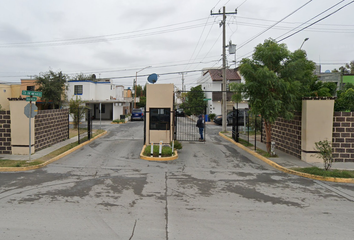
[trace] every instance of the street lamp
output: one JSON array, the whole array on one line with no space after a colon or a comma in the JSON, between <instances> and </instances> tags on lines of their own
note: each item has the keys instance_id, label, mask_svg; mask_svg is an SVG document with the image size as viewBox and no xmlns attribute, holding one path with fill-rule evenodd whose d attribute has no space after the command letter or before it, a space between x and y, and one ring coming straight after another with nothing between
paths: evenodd
<instances>
[{"instance_id":1,"label":"street lamp","mask_svg":"<svg viewBox=\"0 0 354 240\"><path fill-rule=\"evenodd\" d=\"M301 50L302 47L304 43L308 40L309 40L309 38L305 38L301 45L299 49Z\"/></svg>"},{"instance_id":2,"label":"street lamp","mask_svg":"<svg viewBox=\"0 0 354 240\"><path fill-rule=\"evenodd\" d=\"M152 66L148 66L146 67L145 67L136 72L135 87L134 102L134 108L136 108L136 102L137 88L137 74L143 70L151 67Z\"/></svg>"}]
</instances>

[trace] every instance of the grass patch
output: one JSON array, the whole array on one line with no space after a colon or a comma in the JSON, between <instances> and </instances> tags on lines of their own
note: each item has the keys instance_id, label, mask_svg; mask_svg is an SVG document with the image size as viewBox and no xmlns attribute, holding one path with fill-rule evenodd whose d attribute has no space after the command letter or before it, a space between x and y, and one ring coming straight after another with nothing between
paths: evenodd
<instances>
[{"instance_id":1,"label":"grass patch","mask_svg":"<svg viewBox=\"0 0 354 240\"><path fill-rule=\"evenodd\" d=\"M69 138L71 138L77 136L78 136L78 129L69 129ZM87 128L80 128L80 134L83 134L87 132Z\"/></svg>"},{"instance_id":2,"label":"grass patch","mask_svg":"<svg viewBox=\"0 0 354 240\"><path fill-rule=\"evenodd\" d=\"M3 159L5 160L0 160L0 167L26 167L31 166L38 165L44 162L38 160L29 162L25 160L9 160Z\"/></svg>"},{"instance_id":3,"label":"grass patch","mask_svg":"<svg viewBox=\"0 0 354 240\"><path fill-rule=\"evenodd\" d=\"M174 154L169 146L163 146L161 156L164 157L170 157L174 155ZM143 153L144 156L146 156L150 157L151 155L151 145L147 145ZM159 157L159 145L154 145L153 148L153 157Z\"/></svg>"},{"instance_id":4,"label":"grass patch","mask_svg":"<svg viewBox=\"0 0 354 240\"><path fill-rule=\"evenodd\" d=\"M60 148L42 157L30 162L26 160L11 160L3 159L5 160L0 160L0 167L26 167L31 166L38 165L55 157L75 147L76 146L78 146L78 142L76 141ZM104 132L104 130L95 130L94 134L93 132L92 138ZM88 137L85 137L79 140L82 143L88 140Z\"/></svg>"},{"instance_id":5,"label":"grass patch","mask_svg":"<svg viewBox=\"0 0 354 240\"><path fill-rule=\"evenodd\" d=\"M125 119L119 120L121 119L117 119L112 121L114 123L125 123Z\"/></svg>"},{"instance_id":6,"label":"grass patch","mask_svg":"<svg viewBox=\"0 0 354 240\"><path fill-rule=\"evenodd\" d=\"M254 145L243 139L239 138L239 143L247 147L253 147Z\"/></svg>"},{"instance_id":7,"label":"grass patch","mask_svg":"<svg viewBox=\"0 0 354 240\"><path fill-rule=\"evenodd\" d=\"M340 170L326 170L316 167L311 167L307 168L293 168L293 170L297 171L314 175L326 177L345 178L354 178L354 171Z\"/></svg>"}]
</instances>

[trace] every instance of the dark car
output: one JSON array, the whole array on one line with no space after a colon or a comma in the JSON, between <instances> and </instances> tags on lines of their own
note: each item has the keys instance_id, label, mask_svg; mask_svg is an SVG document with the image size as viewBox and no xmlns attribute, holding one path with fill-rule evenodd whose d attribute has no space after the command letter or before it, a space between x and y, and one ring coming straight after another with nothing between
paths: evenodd
<instances>
[{"instance_id":1,"label":"dark car","mask_svg":"<svg viewBox=\"0 0 354 240\"><path fill-rule=\"evenodd\" d=\"M140 109L133 109L131 118L132 122L134 120L143 120L144 118L144 114L142 110Z\"/></svg>"},{"instance_id":2,"label":"dark car","mask_svg":"<svg viewBox=\"0 0 354 240\"><path fill-rule=\"evenodd\" d=\"M185 115L184 111L182 110L184 109L179 108L177 109L176 110L176 116L179 116L184 117Z\"/></svg>"},{"instance_id":3,"label":"dark car","mask_svg":"<svg viewBox=\"0 0 354 240\"><path fill-rule=\"evenodd\" d=\"M238 126L244 126L244 119L245 113L246 111L243 109L239 109L238 120ZM232 125L233 123L233 112L229 112L227 115L227 125ZM214 123L219 124L217 125L222 125L222 115L216 115L214 119ZM246 114L247 117L247 112Z\"/></svg>"}]
</instances>

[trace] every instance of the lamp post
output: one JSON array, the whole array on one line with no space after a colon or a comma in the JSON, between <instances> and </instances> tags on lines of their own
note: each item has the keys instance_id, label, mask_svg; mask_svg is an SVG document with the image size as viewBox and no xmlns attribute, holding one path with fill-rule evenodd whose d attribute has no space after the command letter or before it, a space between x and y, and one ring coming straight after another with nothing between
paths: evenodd
<instances>
[{"instance_id":1,"label":"lamp post","mask_svg":"<svg viewBox=\"0 0 354 240\"><path fill-rule=\"evenodd\" d=\"M137 74L143 70L151 67L152 66L148 66L146 67L145 67L136 72L135 86L134 101L134 108L136 108L136 102L137 88Z\"/></svg>"},{"instance_id":2,"label":"lamp post","mask_svg":"<svg viewBox=\"0 0 354 240\"><path fill-rule=\"evenodd\" d=\"M299 49L301 50L302 47L304 43L308 40L309 40L309 38L305 38L302 43Z\"/></svg>"}]
</instances>

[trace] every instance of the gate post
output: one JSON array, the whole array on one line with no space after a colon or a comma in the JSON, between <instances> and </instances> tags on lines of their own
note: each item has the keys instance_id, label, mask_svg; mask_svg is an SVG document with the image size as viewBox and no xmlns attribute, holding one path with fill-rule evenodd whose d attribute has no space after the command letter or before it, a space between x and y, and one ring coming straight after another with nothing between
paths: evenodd
<instances>
[{"instance_id":1,"label":"gate post","mask_svg":"<svg viewBox=\"0 0 354 240\"><path fill-rule=\"evenodd\" d=\"M91 138L91 129L92 131L91 126L92 121L91 116L91 110L89 109L87 109L88 125L87 127L88 131L88 140L92 139Z\"/></svg>"}]
</instances>

